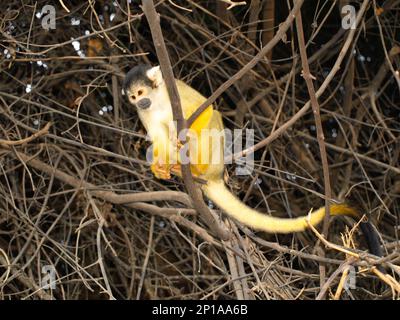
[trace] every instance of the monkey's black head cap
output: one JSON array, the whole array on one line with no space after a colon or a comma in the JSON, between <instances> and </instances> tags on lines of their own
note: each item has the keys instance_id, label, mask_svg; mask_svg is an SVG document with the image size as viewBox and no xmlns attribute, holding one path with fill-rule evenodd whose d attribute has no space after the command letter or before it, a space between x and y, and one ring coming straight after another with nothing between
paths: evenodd
<instances>
[{"instance_id":1,"label":"monkey's black head cap","mask_svg":"<svg viewBox=\"0 0 400 320\"><path fill-rule=\"evenodd\" d=\"M152 82L147 76L146 72L150 69L152 68L152 66L148 64L142 64L138 65L133 68L127 73L123 82L123 88L125 92L128 92L130 88L133 83L140 83L150 87L152 86Z\"/></svg>"}]
</instances>

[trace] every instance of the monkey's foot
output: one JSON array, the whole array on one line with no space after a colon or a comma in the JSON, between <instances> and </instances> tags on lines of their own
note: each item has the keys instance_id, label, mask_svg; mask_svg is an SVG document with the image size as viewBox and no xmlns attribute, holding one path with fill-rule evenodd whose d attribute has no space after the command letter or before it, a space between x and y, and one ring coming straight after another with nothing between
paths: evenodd
<instances>
[{"instance_id":1,"label":"monkey's foot","mask_svg":"<svg viewBox=\"0 0 400 320\"><path fill-rule=\"evenodd\" d=\"M151 165L151 169L154 175L159 179L167 180L171 178L171 165L165 164L155 163Z\"/></svg>"},{"instance_id":2,"label":"monkey's foot","mask_svg":"<svg viewBox=\"0 0 400 320\"><path fill-rule=\"evenodd\" d=\"M175 165L171 165L170 168L170 172L171 172L176 175L180 176L182 175L181 172L181 165L179 164L173 164Z\"/></svg>"}]
</instances>

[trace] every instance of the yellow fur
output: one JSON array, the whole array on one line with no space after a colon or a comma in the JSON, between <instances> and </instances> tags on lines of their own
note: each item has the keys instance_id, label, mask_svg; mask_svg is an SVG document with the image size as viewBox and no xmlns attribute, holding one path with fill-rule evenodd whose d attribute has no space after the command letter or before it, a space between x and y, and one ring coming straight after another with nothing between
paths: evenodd
<instances>
[{"instance_id":1,"label":"yellow fur","mask_svg":"<svg viewBox=\"0 0 400 320\"><path fill-rule=\"evenodd\" d=\"M237 198L225 187L223 179L224 161L223 143L224 138L223 134L210 143L210 139L202 136L202 130L216 130L220 133L224 129L221 114L210 105L194 122L190 128L194 133L190 139L189 146L191 158L191 170L193 175L207 181L207 184L201 186L204 193L226 213L238 221L252 228L273 233L286 233L302 231L307 228L307 218L314 225L318 224L323 218L325 214L325 209L321 208L315 211L310 215L292 219L271 217L248 207ZM153 162L151 169L158 178L169 178L168 172L176 162L181 163L176 143L176 132L171 132L172 108L166 88L163 84L156 88L148 88L148 97L152 102L151 108L144 110L138 110L141 119L153 142L154 148ZM189 118L206 99L205 97L182 81L176 80L185 119ZM346 205L332 205L330 211L332 215L349 215L355 217L359 217L356 211ZM136 85L134 82L129 89L134 90ZM217 155L217 161L212 161L213 155Z\"/></svg>"},{"instance_id":2,"label":"yellow fur","mask_svg":"<svg viewBox=\"0 0 400 320\"><path fill-rule=\"evenodd\" d=\"M312 212L310 216L304 216L292 219L288 218L278 218L269 216L261 213L247 206L232 194L226 187L222 180L211 181L211 179L203 188L206 196L225 212L238 221L252 228L271 233L288 233L304 231L308 227L307 220L309 219L311 225L315 226L323 220L325 213L325 207L322 207L317 210ZM330 211L331 215L349 215L358 218L358 213L350 207L342 204L338 205L335 204L330 206Z\"/></svg>"}]
</instances>

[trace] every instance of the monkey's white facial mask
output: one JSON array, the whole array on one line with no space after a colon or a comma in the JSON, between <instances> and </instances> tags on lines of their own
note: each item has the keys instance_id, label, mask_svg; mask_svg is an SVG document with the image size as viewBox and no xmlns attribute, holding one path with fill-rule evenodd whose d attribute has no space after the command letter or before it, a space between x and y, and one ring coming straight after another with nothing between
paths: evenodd
<instances>
[{"instance_id":1,"label":"monkey's white facial mask","mask_svg":"<svg viewBox=\"0 0 400 320\"><path fill-rule=\"evenodd\" d=\"M151 105L151 98L150 100L149 95L152 91L151 87L145 86L141 84L138 85L134 85L129 88L127 93L125 92L128 96L130 103L136 106L140 109L148 109Z\"/></svg>"},{"instance_id":2,"label":"monkey's white facial mask","mask_svg":"<svg viewBox=\"0 0 400 320\"><path fill-rule=\"evenodd\" d=\"M153 82L153 86L156 87L160 86L162 84L163 80L162 74L160 68L160 66L157 66L153 67L146 72L146 74L149 80Z\"/></svg>"}]
</instances>

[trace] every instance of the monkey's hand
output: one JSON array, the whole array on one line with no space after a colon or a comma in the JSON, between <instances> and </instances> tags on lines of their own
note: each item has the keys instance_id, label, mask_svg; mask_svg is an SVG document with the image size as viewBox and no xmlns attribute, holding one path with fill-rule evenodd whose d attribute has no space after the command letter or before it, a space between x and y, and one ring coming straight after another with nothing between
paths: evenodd
<instances>
[{"instance_id":1,"label":"monkey's hand","mask_svg":"<svg viewBox=\"0 0 400 320\"><path fill-rule=\"evenodd\" d=\"M170 172L171 172L175 175L180 176L182 176L181 171L181 165L179 164L173 164L175 165L171 165Z\"/></svg>"},{"instance_id":2,"label":"monkey's hand","mask_svg":"<svg viewBox=\"0 0 400 320\"><path fill-rule=\"evenodd\" d=\"M172 164L174 165L168 164L154 163L151 165L151 169L154 175L159 179L161 179L166 180L171 178L171 173L178 176L181 176L181 169L180 164Z\"/></svg>"},{"instance_id":3,"label":"monkey's hand","mask_svg":"<svg viewBox=\"0 0 400 320\"><path fill-rule=\"evenodd\" d=\"M171 165L167 164L163 164L158 162L151 164L151 170L155 176L159 179L161 179L166 180L171 178Z\"/></svg>"}]
</instances>

